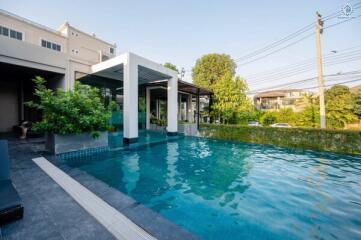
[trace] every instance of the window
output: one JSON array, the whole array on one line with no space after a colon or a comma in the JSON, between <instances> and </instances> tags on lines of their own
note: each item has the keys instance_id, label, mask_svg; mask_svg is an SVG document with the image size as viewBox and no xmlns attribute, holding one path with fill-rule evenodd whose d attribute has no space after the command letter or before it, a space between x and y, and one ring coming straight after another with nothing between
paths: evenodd
<instances>
[{"instance_id":1,"label":"window","mask_svg":"<svg viewBox=\"0 0 361 240\"><path fill-rule=\"evenodd\" d=\"M59 51L60 53L61 49L61 45L42 39L41 42L41 46L43 47L57 51Z\"/></svg>"},{"instance_id":2,"label":"window","mask_svg":"<svg viewBox=\"0 0 361 240\"><path fill-rule=\"evenodd\" d=\"M16 35L16 37L18 40L22 40L22 33L21 32L17 32Z\"/></svg>"},{"instance_id":3,"label":"window","mask_svg":"<svg viewBox=\"0 0 361 240\"><path fill-rule=\"evenodd\" d=\"M113 54L114 54L114 48L110 48L110 53Z\"/></svg>"},{"instance_id":4,"label":"window","mask_svg":"<svg viewBox=\"0 0 361 240\"><path fill-rule=\"evenodd\" d=\"M22 33L12 29L10 29L6 27L0 26L0 35L6 36L12 38L16 39L21 40L23 39L23 35Z\"/></svg>"},{"instance_id":5,"label":"window","mask_svg":"<svg viewBox=\"0 0 361 240\"><path fill-rule=\"evenodd\" d=\"M12 30L10 30L10 37L12 38L16 38L16 31Z\"/></svg>"}]
</instances>

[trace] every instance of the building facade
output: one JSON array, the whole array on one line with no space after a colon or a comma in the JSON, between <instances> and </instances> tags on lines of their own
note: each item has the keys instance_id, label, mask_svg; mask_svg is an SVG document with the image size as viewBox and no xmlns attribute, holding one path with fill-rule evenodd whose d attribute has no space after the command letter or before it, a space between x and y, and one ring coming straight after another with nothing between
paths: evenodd
<instances>
[{"instance_id":1,"label":"building facade","mask_svg":"<svg viewBox=\"0 0 361 240\"><path fill-rule=\"evenodd\" d=\"M264 110L276 110L280 109L289 108L295 111L297 111L301 110L301 105L300 107L297 103L307 92L303 90L297 89L290 89L288 90L275 90L263 92L259 93L254 96L254 105L255 105L257 109Z\"/></svg>"},{"instance_id":2,"label":"building facade","mask_svg":"<svg viewBox=\"0 0 361 240\"><path fill-rule=\"evenodd\" d=\"M186 97L186 102L191 102L202 93L209 96L211 93L191 85L178 89L178 73L159 64L130 52L116 55L116 44L110 43L99 38L94 34L85 33L66 22L56 30L54 30L0 9L0 66L3 77L0 82L0 132L10 131L12 126L17 124L22 120L37 121L41 116L32 109L28 109L24 103L34 98L33 93L34 87L31 79L38 75L46 78L48 87L53 89L60 88L67 90L73 89L76 80L101 88L111 96L113 100L117 101L119 106L120 124L126 142L137 141L139 126L149 127L151 101L150 94L158 87L162 89L166 102L166 114L167 130L169 134L177 134L178 108L184 105L178 102L179 94ZM145 125L139 124L140 115L138 106L144 98L145 103L144 116ZM190 104L186 111L192 111ZM162 81L162 86L155 85Z\"/></svg>"}]
</instances>

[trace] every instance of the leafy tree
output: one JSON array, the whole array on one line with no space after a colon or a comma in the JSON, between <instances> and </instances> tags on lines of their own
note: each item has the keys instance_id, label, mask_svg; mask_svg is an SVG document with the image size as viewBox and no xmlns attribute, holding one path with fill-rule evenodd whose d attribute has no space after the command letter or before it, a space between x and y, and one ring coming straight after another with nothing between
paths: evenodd
<instances>
[{"instance_id":1,"label":"leafy tree","mask_svg":"<svg viewBox=\"0 0 361 240\"><path fill-rule=\"evenodd\" d=\"M264 113L260 118L260 123L265 126L268 126L277 122L277 112L272 111L268 111Z\"/></svg>"},{"instance_id":2,"label":"leafy tree","mask_svg":"<svg viewBox=\"0 0 361 240\"><path fill-rule=\"evenodd\" d=\"M298 116L297 116L298 114L294 112L291 108L283 108L276 112L276 116L277 122L283 123L287 123L291 125L296 125L296 123Z\"/></svg>"},{"instance_id":3,"label":"leafy tree","mask_svg":"<svg viewBox=\"0 0 361 240\"><path fill-rule=\"evenodd\" d=\"M358 91L352 94L352 98L353 104L352 102L353 108L353 110L352 108L354 114L358 116L359 119L361 119L361 89L358 89Z\"/></svg>"},{"instance_id":4,"label":"leafy tree","mask_svg":"<svg viewBox=\"0 0 361 240\"><path fill-rule=\"evenodd\" d=\"M213 111L219 115L224 123L236 123L238 115L243 112L251 110L251 103L246 95L247 85L244 80L239 77L233 79L231 73L227 73L217 81L214 85L213 90L214 90L215 102L212 107L213 107Z\"/></svg>"},{"instance_id":5,"label":"leafy tree","mask_svg":"<svg viewBox=\"0 0 361 240\"><path fill-rule=\"evenodd\" d=\"M303 108L303 110L298 114L296 124L297 126L310 127L319 127L320 125L319 104L319 99L312 93L308 94L306 94L299 100L296 103L298 106Z\"/></svg>"},{"instance_id":6,"label":"leafy tree","mask_svg":"<svg viewBox=\"0 0 361 240\"><path fill-rule=\"evenodd\" d=\"M195 65L192 70L193 83L200 87L213 90L213 88L217 81L227 74L231 77L234 77L235 74L236 64L232 58L228 55L224 54L218 54L214 53L212 54L208 54L203 56L197 60Z\"/></svg>"},{"instance_id":7,"label":"leafy tree","mask_svg":"<svg viewBox=\"0 0 361 240\"><path fill-rule=\"evenodd\" d=\"M336 85L326 91L325 96L326 108L327 126L331 128L343 128L348 124L346 123L351 123L357 121L357 117L353 112L353 107L352 94L347 86L340 85Z\"/></svg>"},{"instance_id":8,"label":"leafy tree","mask_svg":"<svg viewBox=\"0 0 361 240\"><path fill-rule=\"evenodd\" d=\"M169 62L165 62L167 63L164 63L164 67L166 67L177 72L178 74L179 72L177 68L176 65L173 64Z\"/></svg>"},{"instance_id":9,"label":"leafy tree","mask_svg":"<svg viewBox=\"0 0 361 240\"><path fill-rule=\"evenodd\" d=\"M109 127L108 122L111 116L111 110L114 106L113 102L106 107L101 99L101 95L99 90L90 86L81 84L77 80L75 83L75 89L72 91L65 91L61 89L54 91L45 87L45 80L42 78L37 76L34 80L35 86L35 95L39 97L39 102L30 101L30 102L25 103L30 107L40 110L42 113L42 121L34 123L33 128L38 131L51 133L66 134L77 134L85 132L92 132L95 137L98 131L106 131Z\"/></svg>"}]
</instances>

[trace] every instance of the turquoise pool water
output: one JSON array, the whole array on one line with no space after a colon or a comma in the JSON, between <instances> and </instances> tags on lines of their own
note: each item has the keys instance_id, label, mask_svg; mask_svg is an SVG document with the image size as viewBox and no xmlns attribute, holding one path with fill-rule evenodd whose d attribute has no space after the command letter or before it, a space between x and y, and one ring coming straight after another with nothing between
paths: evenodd
<instances>
[{"instance_id":1,"label":"turquoise pool water","mask_svg":"<svg viewBox=\"0 0 361 240\"><path fill-rule=\"evenodd\" d=\"M69 165L83 170L142 203L172 221L204 239L361 239L361 159L353 156L338 155L308 151L298 151L266 146L186 137L166 143L135 150L111 152L100 156L84 159L75 159L67 160Z\"/></svg>"}]
</instances>

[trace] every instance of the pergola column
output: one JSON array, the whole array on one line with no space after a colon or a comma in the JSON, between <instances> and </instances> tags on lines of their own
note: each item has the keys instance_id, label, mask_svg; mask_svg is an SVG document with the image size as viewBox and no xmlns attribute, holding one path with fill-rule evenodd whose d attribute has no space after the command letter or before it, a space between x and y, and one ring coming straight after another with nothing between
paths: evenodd
<instances>
[{"instance_id":1,"label":"pergola column","mask_svg":"<svg viewBox=\"0 0 361 240\"><path fill-rule=\"evenodd\" d=\"M123 95L124 100L123 103L123 135L124 133L123 139L124 143L132 143L138 141L138 65L131 55L132 54L128 54L127 59L124 64L124 73L123 82L124 86Z\"/></svg>"},{"instance_id":2,"label":"pergola column","mask_svg":"<svg viewBox=\"0 0 361 240\"><path fill-rule=\"evenodd\" d=\"M178 82L177 75L172 76L168 81L167 96L167 131L168 135L176 135L178 130L178 123L177 119L178 111Z\"/></svg>"},{"instance_id":3,"label":"pergola column","mask_svg":"<svg viewBox=\"0 0 361 240\"><path fill-rule=\"evenodd\" d=\"M187 102L186 106L187 106L186 112L187 116L186 117L188 121L189 122L191 122L189 123L193 122L193 116L192 118L193 114L192 100L192 96L190 93L187 97Z\"/></svg>"},{"instance_id":4,"label":"pergola column","mask_svg":"<svg viewBox=\"0 0 361 240\"><path fill-rule=\"evenodd\" d=\"M151 90L149 87L146 87L146 129L149 130L150 128L150 101L151 97L150 94Z\"/></svg>"}]
</instances>

